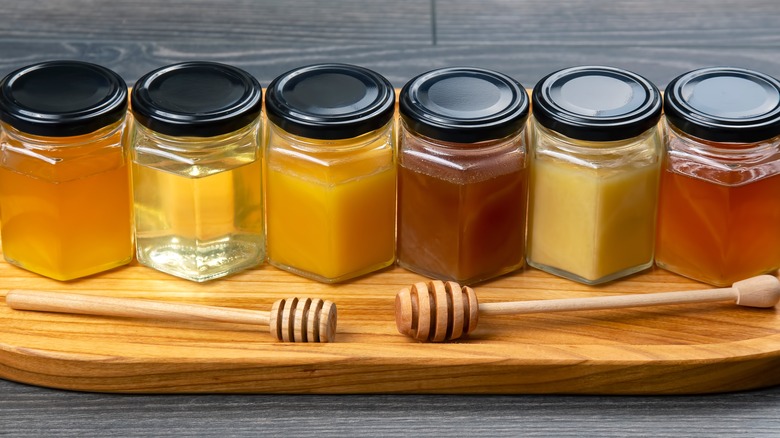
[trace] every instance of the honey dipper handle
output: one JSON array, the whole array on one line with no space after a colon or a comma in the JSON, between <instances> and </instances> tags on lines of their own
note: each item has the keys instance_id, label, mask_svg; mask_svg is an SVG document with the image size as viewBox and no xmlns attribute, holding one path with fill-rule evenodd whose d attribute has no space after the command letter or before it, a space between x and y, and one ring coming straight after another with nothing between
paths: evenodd
<instances>
[{"instance_id":1,"label":"honey dipper handle","mask_svg":"<svg viewBox=\"0 0 780 438\"><path fill-rule=\"evenodd\" d=\"M268 325L270 316L268 312L190 304L184 304L129 298L120 298L49 291L21 290L10 290L6 296L6 304L13 309L66 313L166 320L189 321L210 321Z\"/></svg>"},{"instance_id":2,"label":"honey dipper handle","mask_svg":"<svg viewBox=\"0 0 780 438\"><path fill-rule=\"evenodd\" d=\"M479 304L479 312L485 314L520 314L585 310L593 310L651 306L660 305L698 303L724 301L734 301L739 305L753 307L771 307L776 305L780 299L780 281L775 277L768 275L762 275L737 282L731 288L710 289L704 290L608 296L581 298Z\"/></svg>"},{"instance_id":3,"label":"honey dipper handle","mask_svg":"<svg viewBox=\"0 0 780 438\"><path fill-rule=\"evenodd\" d=\"M520 314L609 309L651 306L669 304L682 304L731 300L735 298L734 291L730 288L680 292L608 296L581 298L523 301L517 302L491 303L479 304L480 314Z\"/></svg>"}]
</instances>

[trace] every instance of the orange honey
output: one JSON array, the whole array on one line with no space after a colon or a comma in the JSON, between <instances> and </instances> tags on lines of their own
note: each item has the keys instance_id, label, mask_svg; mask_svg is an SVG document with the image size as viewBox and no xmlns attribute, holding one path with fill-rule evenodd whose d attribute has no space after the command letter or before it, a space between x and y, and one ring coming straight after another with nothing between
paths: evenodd
<instances>
[{"instance_id":1,"label":"orange honey","mask_svg":"<svg viewBox=\"0 0 780 438\"><path fill-rule=\"evenodd\" d=\"M664 108L666 120L664 133L666 150L660 184L655 260L657 265L681 275L718 286L728 286L737 281L780 269L780 81L762 73L740 68L714 67L690 71L672 80L666 90Z\"/></svg>"},{"instance_id":2,"label":"orange honey","mask_svg":"<svg viewBox=\"0 0 780 438\"><path fill-rule=\"evenodd\" d=\"M661 176L661 190L663 194L659 203L656 259L659 266L711 284L725 286L748 277L765 273L777 268L780 259L780 174L740 186L725 186L667 170Z\"/></svg>"}]
</instances>

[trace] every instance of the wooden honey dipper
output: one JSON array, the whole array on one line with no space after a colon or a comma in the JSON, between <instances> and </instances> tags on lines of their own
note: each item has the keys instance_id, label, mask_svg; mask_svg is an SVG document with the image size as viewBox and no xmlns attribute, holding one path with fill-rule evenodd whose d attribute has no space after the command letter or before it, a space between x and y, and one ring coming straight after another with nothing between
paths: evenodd
<instances>
[{"instance_id":1,"label":"wooden honey dipper","mask_svg":"<svg viewBox=\"0 0 780 438\"><path fill-rule=\"evenodd\" d=\"M700 303L733 300L738 305L751 307L770 308L780 302L780 280L770 275L761 275L737 282L728 288L673 292L580 298L491 303L478 304L474 290L454 282L433 281L417 283L398 292L395 302L396 321L398 332L420 341L440 342L457 339L468 334L476 328L480 315L499 315L609 309L674 304Z\"/></svg>"},{"instance_id":2,"label":"wooden honey dipper","mask_svg":"<svg viewBox=\"0 0 780 438\"><path fill-rule=\"evenodd\" d=\"M135 318L147 318L180 321L205 321L268 325L270 333L276 340L287 342L334 342L336 333L337 313L335 304L327 300L304 298L291 298L279 300L274 303L270 312L190 304L172 303L141 299L108 297L50 291L12 290L6 294L6 304L13 309Z\"/></svg>"}]
</instances>

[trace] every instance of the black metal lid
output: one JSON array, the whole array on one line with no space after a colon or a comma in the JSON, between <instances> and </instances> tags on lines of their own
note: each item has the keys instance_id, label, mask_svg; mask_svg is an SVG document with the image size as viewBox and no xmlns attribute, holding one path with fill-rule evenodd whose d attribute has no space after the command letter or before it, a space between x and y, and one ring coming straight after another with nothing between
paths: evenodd
<instances>
[{"instance_id":1,"label":"black metal lid","mask_svg":"<svg viewBox=\"0 0 780 438\"><path fill-rule=\"evenodd\" d=\"M671 81L666 90L664 109L668 121L681 130L696 137L717 142L756 142L780 135L780 82L774 78L765 74L741 68L713 67L695 70L684 74Z\"/></svg>"},{"instance_id":2,"label":"black metal lid","mask_svg":"<svg viewBox=\"0 0 780 438\"><path fill-rule=\"evenodd\" d=\"M632 138L656 125L661 116L662 98L658 88L646 79L632 72L612 67L596 66L581 66L563 69L544 77L535 87L532 94L534 118L543 126L571 138L590 141L612 141Z\"/></svg>"},{"instance_id":3,"label":"black metal lid","mask_svg":"<svg viewBox=\"0 0 780 438\"><path fill-rule=\"evenodd\" d=\"M262 106L262 87L254 77L242 69L220 63L199 61L179 63L160 68L146 74L137 81L132 93L132 112L137 122L152 130L166 135L177 136L210 137L233 132L249 124L259 116Z\"/></svg>"},{"instance_id":4,"label":"black metal lid","mask_svg":"<svg viewBox=\"0 0 780 438\"><path fill-rule=\"evenodd\" d=\"M126 115L127 105L127 85L119 75L104 67L86 62L65 60L44 62L27 66L10 73L0 81L0 120L23 132L35 135L58 137L78 136L90 133L121 120Z\"/></svg>"},{"instance_id":5,"label":"black metal lid","mask_svg":"<svg viewBox=\"0 0 780 438\"><path fill-rule=\"evenodd\" d=\"M299 68L286 72L272 81L268 88L266 98L266 110L269 120L289 133L309 138L328 140L352 138L380 128L390 121L394 113L395 93L391 83L378 73L362 67L343 64L317 64Z\"/></svg>"},{"instance_id":6,"label":"black metal lid","mask_svg":"<svg viewBox=\"0 0 780 438\"><path fill-rule=\"evenodd\" d=\"M425 136L444 141L463 143L471 143L501 138L521 130L524 126L529 114L529 100L523 85L506 75L486 69L463 67L454 67L434 70L420 75L407 82L401 91L399 99L400 114L409 128Z\"/></svg>"}]
</instances>

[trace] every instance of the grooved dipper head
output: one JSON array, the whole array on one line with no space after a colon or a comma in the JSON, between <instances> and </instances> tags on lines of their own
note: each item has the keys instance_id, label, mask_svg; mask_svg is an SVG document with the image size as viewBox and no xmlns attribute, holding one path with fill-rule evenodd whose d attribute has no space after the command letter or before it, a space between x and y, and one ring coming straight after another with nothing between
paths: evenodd
<instances>
[{"instance_id":1,"label":"grooved dipper head","mask_svg":"<svg viewBox=\"0 0 780 438\"><path fill-rule=\"evenodd\" d=\"M477 298L473 289L469 287L461 287L457 282L443 282L438 280L425 283L417 283L408 288L401 289L395 299L397 328L400 333L421 341L439 342L457 339L468 334L477 327L479 312Z\"/></svg>"},{"instance_id":2,"label":"grooved dipper head","mask_svg":"<svg viewBox=\"0 0 780 438\"><path fill-rule=\"evenodd\" d=\"M271 309L269 327L271 335L276 339L285 342L331 342L335 340L337 321L337 311L336 306L333 302L326 300L295 297L276 301Z\"/></svg>"}]
</instances>

